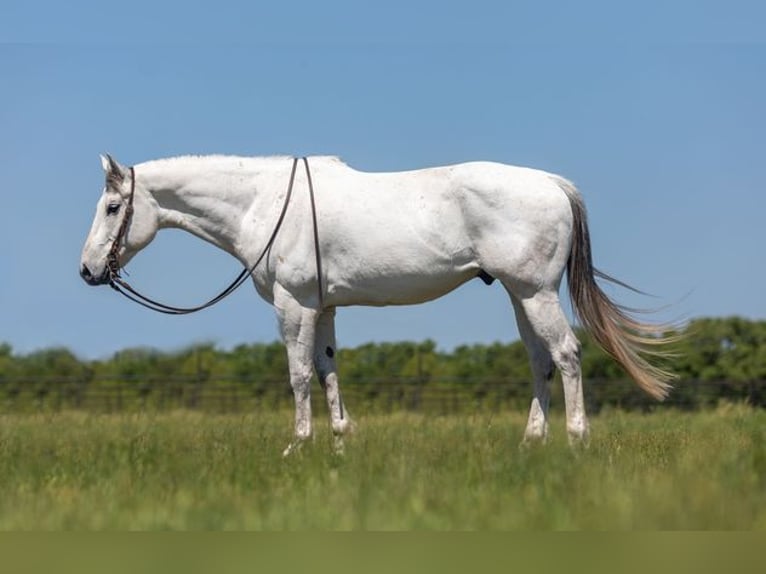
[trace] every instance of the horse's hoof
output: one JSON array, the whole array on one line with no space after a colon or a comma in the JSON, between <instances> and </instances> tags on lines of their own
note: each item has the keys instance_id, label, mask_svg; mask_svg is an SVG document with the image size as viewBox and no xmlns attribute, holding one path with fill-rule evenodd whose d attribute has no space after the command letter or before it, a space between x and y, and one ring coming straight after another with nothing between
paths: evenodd
<instances>
[{"instance_id":1,"label":"horse's hoof","mask_svg":"<svg viewBox=\"0 0 766 574\"><path fill-rule=\"evenodd\" d=\"M546 422L542 424L538 424L528 425L524 433L523 439L519 447L522 450L527 450L536 446L542 446L546 444L548 439L548 426Z\"/></svg>"},{"instance_id":2,"label":"horse's hoof","mask_svg":"<svg viewBox=\"0 0 766 574\"><path fill-rule=\"evenodd\" d=\"M519 451L527 451L533 448L540 446L544 446L547 442L547 435L540 436L525 436L519 445Z\"/></svg>"},{"instance_id":3,"label":"horse's hoof","mask_svg":"<svg viewBox=\"0 0 766 574\"><path fill-rule=\"evenodd\" d=\"M569 446L574 449L585 449L589 447L590 441L590 433L586 428L584 431L572 432L568 432L568 438Z\"/></svg>"},{"instance_id":4,"label":"horse's hoof","mask_svg":"<svg viewBox=\"0 0 766 574\"><path fill-rule=\"evenodd\" d=\"M301 440L297 440L292 442L284 449L282 454L283 458L287 457L294 454L300 450L304 442Z\"/></svg>"},{"instance_id":5,"label":"horse's hoof","mask_svg":"<svg viewBox=\"0 0 766 574\"><path fill-rule=\"evenodd\" d=\"M342 435L333 435L333 455L341 457L345 455L345 443L344 439Z\"/></svg>"}]
</instances>

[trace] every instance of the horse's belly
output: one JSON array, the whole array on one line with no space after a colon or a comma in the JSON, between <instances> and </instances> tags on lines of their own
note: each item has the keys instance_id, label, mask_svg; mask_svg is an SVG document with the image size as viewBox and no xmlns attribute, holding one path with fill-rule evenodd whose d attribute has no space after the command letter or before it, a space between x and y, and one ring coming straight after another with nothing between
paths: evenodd
<instances>
[{"instance_id":1,"label":"horse's belly","mask_svg":"<svg viewBox=\"0 0 766 574\"><path fill-rule=\"evenodd\" d=\"M477 276L478 267L474 265L467 265L459 269L425 271L420 273L402 273L379 275L373 274L361 275L352 281L346 280L328 285L327 302L334 306L367 305L376 306L416 304L435 299L444 295L469 280Z\"/></svg>"}]
</instances>

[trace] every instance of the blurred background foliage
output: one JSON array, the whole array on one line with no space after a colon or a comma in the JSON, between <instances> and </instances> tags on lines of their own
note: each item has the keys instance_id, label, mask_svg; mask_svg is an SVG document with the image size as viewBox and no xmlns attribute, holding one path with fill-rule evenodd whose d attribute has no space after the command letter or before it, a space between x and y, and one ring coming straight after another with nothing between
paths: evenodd
<instances>
[{"instance_id":1,"label":"blurred background foliage","mask_svg":"<svg viewBox=\"0 0 766 574\"><path fill-rule=\"evenodd\" d=\"M247 395L262 397L270 393L289 399L286 351L280 342L240 345L231 349L221 349L209 342L174 351L161 351L149 348L125 349L101 360L82 360L65 348L51 348L17 355L8 343L0 344L0 393L11 399L26 393L34 395L41 404L47 396L58 394L59 398L84 397L90 390L119 387L145 397L158 389L167 394L202 397L202 390L235 386ZM369 400L384 396L397 398L411 408L421 407L424 394L465 392L475 400L511 400L515 403L526 403L531 396L530 371L526 352L522 342L461 345L451 350L440 350L432 340L422 342L374 343L339 350L336 358L343 390L362 393ZM669 403L686 408L712 404L724 400L743 401L762 406L766 405L766 322L731 317L694 319L680 331L678 340L668 347L669 356L660 360L679 377ZM624 407L652 405L628 379L620 367L594 344L586 332L577 331L582 344L582 369L590 408L598 410L605 405ZM182 406L195 406L195 400L190 399ZM560 387L554 384L554 404Z\"/></svg>"}]
</instances>

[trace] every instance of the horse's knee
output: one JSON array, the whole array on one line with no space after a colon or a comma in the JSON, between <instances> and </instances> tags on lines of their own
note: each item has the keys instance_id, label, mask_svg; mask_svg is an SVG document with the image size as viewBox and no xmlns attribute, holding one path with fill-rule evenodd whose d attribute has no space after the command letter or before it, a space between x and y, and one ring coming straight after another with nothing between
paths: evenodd
<instances>
[{"instance_id":1,"label":"horse's knee","mask_svg":"<svg viewBox=\"0 0 766 574\"><path fill-rule=\"evenodd\" d=\"M296 397L301 396L307 396L310 392L310 384L313 372L310 365L303 365L290 368L290 384Z\"/></svg>"},{"instance_id":2,"label":"horse's knee","mask_svg":"<svg viewBox=\"0 0 766 574\"><path fill-rule=\"evenodd\" d=\"M295 426L294 435L296 440L300 442L310 437L312 433L310 390L310 377L299 373L291 372L291 377L290 381L293 393L295 404Z\"/></svg>"}]
</instances>

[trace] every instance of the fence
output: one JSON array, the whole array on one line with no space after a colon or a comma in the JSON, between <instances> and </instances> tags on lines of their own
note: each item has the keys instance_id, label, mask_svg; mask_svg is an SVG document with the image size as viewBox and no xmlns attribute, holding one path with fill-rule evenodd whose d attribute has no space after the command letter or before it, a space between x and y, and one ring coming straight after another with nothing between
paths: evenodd
<instances>
[{"instance_id":1,"label":"fence","mask_svg":"<svg viewBox=\"0 0 766 574\"><path fill-rule=\"evenodd\" d=\"M189 409L213 412L234 413L290 408L293 404L292 393L285 381L241 379L203 379L191 377L100 379L39 377L0 379L0 412L26 412L74 409L95 412L125 412L147 410ZM404 410L441 414L481 411L525 410L532 397L532 383L485 379L452 379L423 381L416 378L346 380L341 388L346 404L355 412L390 412ZM689 381L677 383L671 396L663 403L658 403L643 393L629 381L594 380L584 382L588 412L595 413L607 406L629 410L650 410L661 408L699 409L714 406L722 401L742 402L766 408L766 381L737 382L719 381ZM316 412L325 410L323 392L314 384L312 402ZM561 385L554 383L552 387L552 406L554 410L563 408Z\"/></svg>"}]
</instances>

